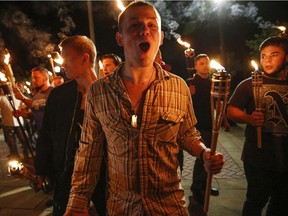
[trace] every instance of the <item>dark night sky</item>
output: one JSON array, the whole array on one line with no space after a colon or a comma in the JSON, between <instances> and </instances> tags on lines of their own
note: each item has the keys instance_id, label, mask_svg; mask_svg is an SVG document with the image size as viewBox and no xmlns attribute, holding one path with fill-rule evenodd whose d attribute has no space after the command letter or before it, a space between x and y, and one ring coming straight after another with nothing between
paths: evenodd
<instances>
[{"instance_id":1,"label":"dark night sky","mask_svg":"<svg viewBox=\"0 0 288 216\"><path fill-rule=\"evenodd\" d=\"M13 58L11 63L16 77L25 76L30 75L30 69L40 63L44 63L48 69L50 66L46 56L52 51L57 49L57 45L65 34L67 36L78 34L83 34L89 36L89 28L86 1L55 1L51 2L35 1L30 2L24 1L12 2L0 2L0 55L2 56L5 47L8 48ZM161 48L163 58L165 62L172 65L172 71L186 79L187 74L184 53L185 48L179 45L176 41L169 33L171 29L182 36L182 39L190 43L197 53L206 53L213 58L219 58L219 26L216 13L211 10L216 8L211 6L212 2L206 2L207 8L200 6L195 11L196 3L192 5L192 1L167 1L161 2L157 1L156 5L162 18L162 28L166 35L164 42ZM288 2L284 1L254 1L252 7L248 10L249 1L241 1L240 3L246 7L245 16L236 15L233 17L228 13L232 14L230 9L222 9L222 22L225 48L229 53L233 53L235 61L241 66L235 70L239 73L243 73L243 70L248 70L242 65L248 65L249 54L249 50L245 43L246 40L252 40L255 33L260 33L259 24L259 20L268 21L272 24L282 25L288 23ZM116 43L114 36L117 30L117 24L116 20L117 16L120 11L117 7L115 1L92 1L95 33L95 41L98 52L100 56L104 54L112 52L119 55L123 58L122 49ZM224 3L226 7L231 8L240 1ZM173 29L169 24L174 21L179 25L177 29ZM125 5L128 3L123 1Z\"/></svg>"}]
</instances>

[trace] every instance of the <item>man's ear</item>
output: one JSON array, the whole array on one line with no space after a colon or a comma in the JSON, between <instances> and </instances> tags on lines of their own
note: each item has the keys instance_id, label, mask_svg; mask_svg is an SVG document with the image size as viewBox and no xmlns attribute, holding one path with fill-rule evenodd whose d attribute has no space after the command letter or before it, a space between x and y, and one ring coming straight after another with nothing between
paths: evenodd
<instances>
[{"instance_id":1,"label":"man's ear","mask_svg":"<svg viewBox=\"0 0 288 216\"><path fill-rule=\"evenodd\" d=\"M123 46L122 36L118 31L115 36L117 42L119 46Z\"/></svg>"},{"instance_id":2,"label":"man's ear","mask_svg":"<svg viewBox=\"0 0 288 216\"><path fill-rule=\"evenodd\" d=\"M85 53L84 54L82 57L82 62L85 63L85 62L89 62L90 57L89 54Z\"/></svg>"}]
</instances>

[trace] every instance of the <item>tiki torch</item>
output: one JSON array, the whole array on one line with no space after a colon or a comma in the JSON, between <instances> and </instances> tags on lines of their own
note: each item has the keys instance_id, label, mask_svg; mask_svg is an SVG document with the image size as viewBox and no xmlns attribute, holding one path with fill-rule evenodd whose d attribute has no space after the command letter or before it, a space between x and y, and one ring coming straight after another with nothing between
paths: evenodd
<instances>
[{"instance_id":1,"label":"tiki torch","mask_svg":"<svg viewBox=\"0 0 288 216\"><path fill-rule=\"evenodd\" d=\"M216 152L218 138L221 125L226 108L227 103L229 95L230 89L231 76L225 70L225 68L215 61L211 59L210 67L216 69L212 76L212 80L210 96L211 104L212 127L211 155L214 155ZM204 208L204 212L208 212L210 196L212 179L212 174L208 172L207 178L205 196Z\"/></svg>"},{"instance_id":2,"label":"tiki torch","mask_svg":"<svg viewBox=\"0 0 288 216\"><path fill-rule=\"evenodd\" d=\"M30 187L31 186L35 191L35 187L32 186L32 184L38 185L39 186L37 189L41 188L45 193L46 191L47 185L45 181L43 180L41 180L30 171L20 162L16 160L15 160L8 162L8 171L11 176L22 179L27 179L31 181Z\"/></svg>"},{"instance_id":3,"label":"tiki torch","mask_svg":"<svg viewBox=\"0 0 288 216\"><path fill-rule=\"evenodd\" d=\"M5 48L6 53L5 56L4 63L6 64L7 70L7 77L9 81L10 81L13 86L15 85L15 79L12 68L10 62L10 54L8 50L8 49Z\"/></svg>"},{"instance_id":4,"label":"tiki torch","mask_svg":"<svg viewBox=\"0 0 288 216\"><path fill-rule=\"evenodd\" d=\"M103 69L103 62L99 59L98 63L99 73L99 77L103 77L105 75Z\"/></svg>"},{"instance_id":5,"label":"tiki torch","mask_svg":"<svg viewBox=\"0 0 288 216\"><path fill-rule=\"evenodd\" d=\"M252 78L252 85L253 95L254 99L255 109L257 112L261 112L262 110L262 91L263 77L263 73L259 70L258 69L258 65L254 62L256 61L252 60L251 63L255 69L251 74ZM261 128L259 125L257 128L257 146L258 148L262 148L262 141L261 132Z\"/></svg>"},{"instance_id":6,"label":"tiki torch","mask_svg":"<svg viewBox=\"0 0 288 216\"><path fill-rule=\"evenodd\" d=\"M173 35L177 42L181 45L187 48L184 52L185 53L185 57L186 63L187 71L191 77L193 77L193 73L195 73L194 64L194 58L195 54L194 49L192 49L189 43L182 40L180 35L176 33L173 33Z\"/></svg>"},{"instance_id":7,"label":"tiki torch","mask_svg":"<svg viewBox=\"0 0 288 216\"><path fill-rule=\"evenodd\" d=\"M53 75L53 77L57 77L54 66L54 61L51 54L49 54L46 56L50 59L49 60L51 67Z\"/></svg>"},{"instance_id":8,"label":"tiki torch","mask_svg":"<svg viewBox=\"0 0 288 216\"><path fill-rule=\"evenodd\" d=\"M13 111L17 111L16 110L14 99L13 92L10 86L10 83L5 82L5 81L4 77L0 74L0 87L8 100L13 110ZM28 147L31 154L32 158L34 158L33 149L30 142L29 141L27 135L23 126L21 122L19 117L14 117L16 118L19 125L19 127L22 133L25 140L26 144ZM6 79L7 81L7 78Z\"/></svg>"},{"instance_id":9,"label":"tiki torch","mask_svg":"<svg viewBox=\"0 0 288 216\"><path fill-rule=\"evenodd\" d=\"M59 53L57 52L53 52L51 56L51 54L48 54L47 56L49 59L50 64L52 69L53 77L54 78L58 77L57 76L56 72L59 72L55 70L58 68L56 67L55 67L54 63L55 61L58 65L62 65L63 63L63 59Z\"/></svg>"}]
</instances>

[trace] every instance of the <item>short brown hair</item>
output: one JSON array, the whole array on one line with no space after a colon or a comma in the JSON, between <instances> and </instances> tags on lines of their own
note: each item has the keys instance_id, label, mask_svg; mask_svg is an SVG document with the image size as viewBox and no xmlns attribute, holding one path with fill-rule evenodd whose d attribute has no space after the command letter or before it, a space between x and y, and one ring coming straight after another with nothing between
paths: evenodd
<instances>
[{"instance_id":1,"label":"short brown hair","mask_svg":"<svg viewBox=\"0 0 288 216\"><path fill-rule=\"evenodd\" d=\"M198 54L194 59L194 63L195 63L201 58L207 58L209 61L209 58L207 54Z\"/></svg>"},{"instance_id":2,"label":"short brown hair","mask_svg":"<svg viewBox=\"0 0 288 216\"><path fill-rule=\"evenodd\" d=\"M33 68L32 68L31 72L39 71L37 72L39 72L49 80L49 73L48 69L47 69L43 67L35 67Z\"/></svg>"},{"instance_id":3,"label":"short brown hair","mask_svg":"<svg viewBox=\"0 0 288 216\"><path fill-rule=\"evenodd\" d=\"M270 46L277 46L282 48L285 54L288 54L288 39L284 37L276 36L272 36L274 37L270 37L266 39L260 44L259 49L260 53L265 47Z\"/></svg>"},{"instance_id":4,"label":"short brown hair","mask_svg":"<svg viewBox=\"0 0 288 216\"><path fill-rule=\"evenodd\" d=\"M78 54L83 55L81 54L87 53L90 57L90 61L93 66L95 65L96 57L97 57L97 53L95 45L92 40L85 36L81 35L77 35L75 36L67 37L60 42L59 47L62 48L69 47L75 50Z\"/></svg>"},{"instance_id":5,"label":"short brown hair","mask_svg":"<svg viewBox=\"0 0 288 216\"><path fill-rule=\"evenodd\" d=\"M150 7L154 10L156 14L159 19L159 20L161 24L161 18L159 13L155 7L150 3L142 0L136 0L134 1L133 1L119 14L118 19L118 30L121 34L122 30L123 21L126 13L129 9L131 9L137 7L142 7L146 6ZM160 25L159 27L161 27Z\"/></svg>"},{"instance_id":6,"label":"short brown hair","mask_svg":"<svg viewBox=\"0 0 288 216\"><path fill-rule=\"evenodd\" d=\"M101 61L103 61L103 60L108 58L112 59L116 67L117 66L121 63L122 63L122 60L119 56L112 53L108 54L106 54L101 57Z\"/></svg>"}]
</instances>

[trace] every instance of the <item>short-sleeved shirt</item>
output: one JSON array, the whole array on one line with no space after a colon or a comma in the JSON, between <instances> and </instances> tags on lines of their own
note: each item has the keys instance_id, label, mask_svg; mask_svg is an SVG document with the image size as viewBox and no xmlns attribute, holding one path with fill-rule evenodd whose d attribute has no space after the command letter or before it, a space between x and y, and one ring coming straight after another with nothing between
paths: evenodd
<instances>
[{"instance_id":1,"label":"short-sleeved shirt","mask_svg":"<svg viewBox=\"0 0 288 216\"><path fill-rule=\"evenodd\" d=\"M3 126L16 127L20 126L18 120L14 117L12 112L13 110L11 103L12 103L15 109L18 109L21 101L16 99L14 95L12 95L10 103L6 95L0 95L0 106L2 122ZM23 118L21 117L19 117L19 121L20 121L22 125L23 122Z\"/></svg>"},{"instance_id":2,"label":"short-sleeved shirt","mask_svg":"<svg viewBox=\"0 0 288 216\"><path fill-rule=\"evenodd\" d=\"M260 150L257 146L257 137L256 128L248 123L245 132L245 142L243 152L243 160L258 166L266 168L270 170L279 171L288 170L288 95L288 80L277 80L264 77L263 79L262 94L260 97L262 98L262 107L264 111L264 123L261 128L262 132L262 147ZM229 101L229 105L232 105L244 111L250 115L255 109L252 86L252 79L248 78L240 83L235 90Z\"/></svg>"},{"instance_id":3,"label":"short-sleeved shirt","mask_svg":"<svg viewBox=\"0 0 288 216\"><path fill-rule=\"evenodd\" d=\"M43 119L45 111L45 107L46 105L47 99L53 87L49 87L48 89L42 92L38 92L33 96L32 101L32 107L31 107L33 118L34 119L37 131L40 131L42 124Z\"/></svg>"}]
</instances>

